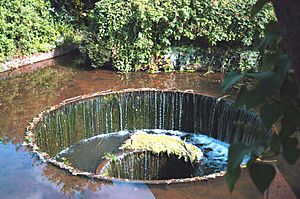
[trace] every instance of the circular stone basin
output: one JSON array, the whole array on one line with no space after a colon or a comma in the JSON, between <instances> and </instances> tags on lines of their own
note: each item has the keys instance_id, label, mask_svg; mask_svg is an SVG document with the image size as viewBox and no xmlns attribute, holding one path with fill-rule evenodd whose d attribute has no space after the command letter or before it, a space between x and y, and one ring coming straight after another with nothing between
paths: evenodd
<instances>
[{"instance_id":1,"label":"circular stone basin","mask_svg":"<svg viewBox=\"0 0 300 199\"><path fill-rule=\"evenodd\" d=\"M271 139L271 132L262 126L261 118L255 113L243 108L233 109L231 102L225 100L203 95L190 91L177 91L149 89L115 91L113 92L104 92L81 96L69 99L41 113L28 127L26 137L27 143L40 158L45 161L67 170L75 175L83 175L104 180L115 180L140 182L152 184L190 182L224 175L227 165L228 148L231 143L240 142L247 144ZM175 157L164 154L154 155L149 152L133 152L125 153L118 148L140 129L149 133L163 134L171 136L176 136L182 140L196 146L203 152L203 156L197 165L193 165ZM123 153L118 162L103 158L107 153L116 154ZM262 150L258 148L250 153L258 153Z\"/></svg>"},{"instance_id":2,"label":"circular stone basin","mask_svg":"<svg viewBox=\"0 0 300 199\"><path fill-rule=\"evenodd\" d=\"M103 176L115 177L116 178L134 180L162 180L183 178L187 178L192 177L195 171L195 165L190 162L186 162L183 158L179 158L174 155L168 155L165 153L158 154L154 154L149 151L142 151L138 152L131 152L123 153L118 155L116 160L107 160L102 162L98 167L96 171L96 174Z\"/></svg>"}]
</instances>

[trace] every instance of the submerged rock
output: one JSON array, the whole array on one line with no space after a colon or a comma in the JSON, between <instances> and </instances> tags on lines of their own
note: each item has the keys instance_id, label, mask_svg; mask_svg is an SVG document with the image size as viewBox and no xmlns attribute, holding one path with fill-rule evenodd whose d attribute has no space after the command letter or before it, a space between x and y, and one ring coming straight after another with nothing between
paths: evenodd
<instances>
[{"instance_id":1,"label":"submerged rock","mask_svg":"<svg viewBox=\"0 0 300 199\"><path fill-rule=\"evenodd\" d=\"M166 135L150 134L145 132L141 131L134 134L127 140L125 142L119 149L127 150L132 151L149 151L155 154L160 154L165 153L169 156L175 156L179 159L183 158L187 162L194 162L199 161L203 154L200 149L192 144L184 142L178 137Z\"/></svg>"}]
</instances>

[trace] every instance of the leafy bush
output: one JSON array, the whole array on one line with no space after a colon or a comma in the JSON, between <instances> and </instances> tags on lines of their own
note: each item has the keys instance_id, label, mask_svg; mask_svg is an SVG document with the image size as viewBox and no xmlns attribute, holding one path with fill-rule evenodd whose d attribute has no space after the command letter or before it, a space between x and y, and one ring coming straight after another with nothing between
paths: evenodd
<instances>
[{"instance_id":1,"label":"leafy bush","mask_svg":"<svg viewBox=\"0 0 300 199\"><path fill-rule=\"evenodd\" d=\"M47 4L42 0L26 0L22 1L18 0L2 0L0 3L0 16L1 14L0 23L0 59L4 59L6 57L10 57L14 55L26 54L49 50L55 43L56 32L48 10Z\"/></svg>"},{"instance_id":2,"label":"leafy bush","mask_svg":"<svg viewBox=\"0 0 300 199\"><path fill-rule=\"evenodd\" d=\"M73 41L76 34L73 27L62 21L55 23L53 16L51 13L51 9L49 1L41 0L1 0L0 3L0 62L5 61L13 56L28 55L39 52L45 52L50 50L59 45L60 45Z\"/></svg>"},{"instance_id":3,"label":"leafy bush","mask_svg":"<svg viewBox=\"0 0 300 199\"><path fill-rule=\"evenodd\" d=\"M254 1L236 0L231 1L227 0L218 1L204 0L161 0L157 1L147 0L101 0L95 5L95 9L89 14L89 29L80 48L84 55L91 63L94 67L98 67L111 60L117 69L124 71L136 70L148 68L157 68L157 63L161 63L170 48L183 45L189 45L205 47L218 46L250 46L258 40L263 34L264 24L275 17L271 7L266 8L259 15L254 18L250 18L249 13ZM166 64L161 67L167 67Z\"/></svg>"},{"instance_id":4,"label":"leafy bush","mask_svg":"<svg viewBox=\"0 0 300 199\"><path fill-rule=\"evenodd\" d=\"M51 4L51 7L53 7L55 13L58 17L68 21L72 23L72 24L81 25L85 22L86 17L86 13L92 8L97 0L78 0L74 1L66 0L50 0Z\"/></svg>"}]
</instances>

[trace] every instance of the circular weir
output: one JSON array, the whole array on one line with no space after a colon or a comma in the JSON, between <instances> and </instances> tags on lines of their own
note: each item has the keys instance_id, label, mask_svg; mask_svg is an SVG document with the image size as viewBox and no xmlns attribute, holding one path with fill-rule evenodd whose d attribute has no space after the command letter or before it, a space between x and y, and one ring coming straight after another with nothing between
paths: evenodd
<instances>
[{"instance_id":1,"label":"circular weir","mask_svg":"<svg viewBox=\"0 0 300 199\"><path fill-rule=\"evenodd\" d=\"M80 175L107 180L113 180L139 182L154 184L191 182L225 175L227 164L228 148L231 143L237 142L250 143L270 139L271 133L263 127L260 117L255 113L244 108L233 109L231 102L213 97L207 96L191 91L184 91L145 89L133 89L114 92L101 92L69 99L43 112L37 117L33 121L27 129L26 137L27 143L32 149L43 161L51 163L70 172L75 175ZM256 149L253 153L259 153L260 149Z\"/></svg>"}]
</instances>

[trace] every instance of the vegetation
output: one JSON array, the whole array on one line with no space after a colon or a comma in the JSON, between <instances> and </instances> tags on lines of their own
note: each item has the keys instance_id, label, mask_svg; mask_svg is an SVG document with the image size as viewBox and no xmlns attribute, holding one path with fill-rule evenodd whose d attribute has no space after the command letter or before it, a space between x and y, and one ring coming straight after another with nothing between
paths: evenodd
<instances>
[{"instance_id":1,"label":"vegetation","mask_svg":"<svg viewBox=\"0 0 300 199\"><path fill-rule=\"evenodd\" d=\"M221 47L226 46L244 47L254 45L263 34L264 24L274 18L274 14L271 7L266 8L261 12L255 18L251 18L249 13L254 1L234 0L236 1L214 1L206 0L202 1L180 0L157 1L141 0L131 0L127 1L119 0L101 0L96 3L94 10L89 15L89 26L82 43L80 47L81 51L94 67L99 67L108 62L112 61L115 68L122 71L159 68L170 68L169 62L164 55L170 53L170 48L185 45L199 46L209 48L213 46Z\"/></svg>"},{"instance_id":2,"label":"vegetation","mask_svg":"<svg viewBox=\"0 0 300 199\"><path fill-rule=\"evenodd\" d=\"M183 158L187 162L194 162L198 160L203 154L199 148L191 144L186 143L178 138L170 136L164 135L149 134L144 132L140 132L132 135L119 149L134 151L150 151L154 154L158 154L165 153L169 156L174 154L179 159Z\"/></svg>"},{"instance_id":3,"label":"vegetation","mask_svg":"<svg viewBox=\"0 0 300 199\"><path fill-rule=\"evenodd\" d=\"M224 73L233 70L237 69L241 71L257 71L258 65L259 56L259 52L254 50L237 47L221 47L215 46L210 48L198 46L189 46L185 45L180 47L174 47L170 48L170 52L163 57L168 60L164 66L164 70L172 69L179 70L201 70L220 71ZM160 68L150 68L153 70L157 70Z\"/></svg>"},{"instance_id":4,"label":"vegetation","mask_svg":"<svg viewBox=\"0 0 300 199\"><path fill-rule=\"evenodd\" d=\"M210 1L172 0L164 1L132 0L128 1L116 0L99 0L77 1L55 0L46 1L42 0L15 0L11 1L5 0L0 3L1 16L0 25L0 63L16 56L27 55L39 52L46 52L56 47L68 44L81 42L80 49L87 61L94 67L100 67L107 63L112 64L114 68L123 71L150 69L150 70L197 69L202 68L215 70L228 71L237 68L242 71L257 70L258 59L257 52L253 50L253 46L263 34L264 25L275 17L271 7L265 8L256 18L250 18L249 11L254 1L237 0L233 1ZM184 60L175 60L177 64L170 58L175 53L188 56L178 56ZM188 51L195 51L196 55L189 55ZM179 68L178 63L186 63L182 64ZM83 33L84 39L80 40Z\"/></svg>"},{"instance_id":5,"label":"vegetation","mask_svg":"<svg viewBox=\"0 0 300 199\"><path fill-rule=\"evenodd\" d=\"M0 4L0 62L5 61L15 56L28 55L39 52L46 52L56 47L70 43L77 39L78 40L75 29L65 21L56 21L51 10L49 1L41 0L2 0Z\"/></svg>"},{"instance_id":6,"label":"vegetation","mask_svg":"<svg viewBox=\"0 0 300 199\"><path fill-rule=\"evenodd\" d=\"M283 32L277 21L271 21L267 26L264 38L259 46L262 62L258 72L254 73L240 72L236 71L228 74L225 78L222 86L224 92L230 88L234 84L244 78L252 79L252 84L249 86L244 85L240 90L236 102L236 107L245 105L248 109L258 107L265 127L272 130L274 135L270 142L257 143L248 146L241 143L232 144L229 150L228 171L226 179L230 190L232 191L235 183L240 174L240 163L251 148L259 146L263 146L265 151L260 158L272 158L277 159L280 154L290 164L295 163L299 158L300 154L300 150L298 146L298 138L294 135L300 128L300 119L299 94L295 77L295 73L290 69L295 69L296 65L292 65L287 54L282 45L282 38ZM248 166L251 178L260 191L263 192L268 188L276 173L275 168L271 165L259 163L255 160L259 157L255 156L248 161ZM253 14L259 11L263 5L268 1L260 0L253 9Z\"/></svg>"},{"instance_id":7,"label":"vegetation","mask_svg":"<svg viewBox=\"0 0 300 199\"><path fill-rule=\"evenodd\" d=\"M97 0L78 0L74 1L64 0L50 0L53 10L58 18L66 20L73 24L78 26L82 26L86 21L86 16L90 9L94 7L95 2L97 2Z\"/></svg>"}]
</instances>

